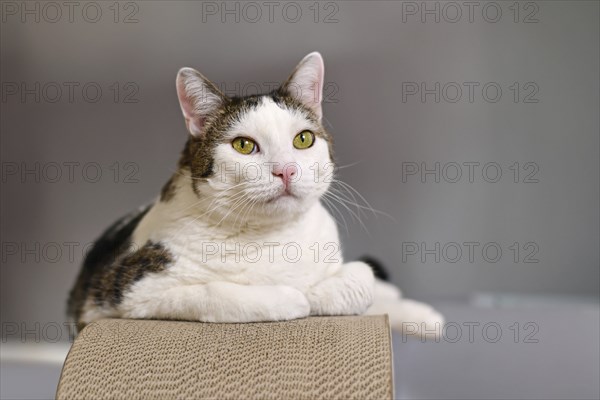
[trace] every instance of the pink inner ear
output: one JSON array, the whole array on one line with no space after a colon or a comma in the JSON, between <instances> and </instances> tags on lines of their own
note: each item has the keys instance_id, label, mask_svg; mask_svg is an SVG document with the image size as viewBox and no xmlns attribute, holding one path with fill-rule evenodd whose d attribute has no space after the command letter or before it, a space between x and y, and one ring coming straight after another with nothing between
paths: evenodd
<instances>
[{"instance_id":1,"label":"pink inner ear","mask_svg":"<svg viewBox=\"0 0 600 400\"><path fill-rule=\"evenodd\" d=\"M193 99L188 95L184 84L182 79L178 78L177 83L177 91L179 99L181 109L184 116L187 128L192 135L197 136L201 134L204 122L204 118L195 115L195 105Z\"/></svg>"},{"instance_id":2,"label":"pink inner ear","mask_svg":"<svg viewBox=\"0 0 600 400\"><path fill-rule=\"evenodd\" d=\"M203 121L205 120L198 118L194 118L190 119L186 118L186 125L191 134L196 137L201 135L203 126Z\"/></svg>"},{"instance_id":3,"label":"pink inner ear","mask_svg":"<svg viewBox=\"0 0 600 400\"><path fill-rule=\"evenodd\" d=\"M322 94L321 81L315 81L311 82L309 86L304 86L299 90L302 90L300 98L303 103L304 104L312 109L318 116L320 118L322 113L321 104L322 98Z\"/></svg>"},{"instance_id":4,"label":"pink inner ear","mask_svg":"<svg viewBox=\"0 0 600 400\"><path fill-rule=\"evenodd\" d=\"M322 57L317 53L311 53L302 60L294 75L290 80L288 87L289 91L304 104L312 109L320 118L322 114L321 104L323 95L322 90L324 82L324 67Z\"/></svg>"}]
</instances>

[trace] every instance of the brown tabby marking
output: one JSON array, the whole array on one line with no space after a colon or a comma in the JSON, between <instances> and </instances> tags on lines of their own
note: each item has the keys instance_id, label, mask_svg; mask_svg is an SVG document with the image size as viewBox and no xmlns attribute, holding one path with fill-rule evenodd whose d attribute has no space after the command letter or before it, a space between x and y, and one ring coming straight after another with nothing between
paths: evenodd
<instances>
[{"instance_id":1,"label":"brown tabby marking","mask_svg":"<svg viewBox=\"0 0 600 400\"><path fill-rule=\"evenodd\" d=\"M177 176L179 172L176 172L165 184L162 188L161 191L160 201L162 202L166 202L173 198L175 195L177 187L176 184Z\"/></svg>"},{"instance_id":2,"label":"brown tabby marking","mask_svg":"<svg viewBox=\"0 0 600 400\"><path fill-rule=\"evenodd\" d=\"M172 263L173 258L170 252L161 244L148 241L145 245L138 250L125 256L119 260L111 264L92 287L91 294L96 304L100 305L107 303L113 306L119 304L122 300L124 293L136 282L149 273L155 273L163 271Z\"/></svg>"}]
</instances>

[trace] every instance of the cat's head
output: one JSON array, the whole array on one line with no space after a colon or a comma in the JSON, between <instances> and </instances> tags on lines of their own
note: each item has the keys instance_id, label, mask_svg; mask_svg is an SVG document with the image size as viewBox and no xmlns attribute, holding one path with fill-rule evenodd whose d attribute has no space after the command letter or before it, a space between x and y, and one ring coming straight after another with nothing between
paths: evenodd
<instances>
[{"instance_id":1,"label":"cat's head","mask_svg":"<svg viewBox=\"0 0 600 400\"><path fill-rule=\"evenodd\" d=\"M216 199L212 206L231 211L232 216L243 212L245 218L274 218L301 214L316 202L327 191L333 170L331 149L332 141L322 124L322 94L324 79L324 66L322 56L316 52L308 55L299 63L287 81L276 90L267 94L242 97L227 97L213 84L200 73L190 68L182 68L177 75L177 91L181 107L190 136L180 162L180 167L191 172L193 190L199 198Z\"/></svg>"}]
</instances>

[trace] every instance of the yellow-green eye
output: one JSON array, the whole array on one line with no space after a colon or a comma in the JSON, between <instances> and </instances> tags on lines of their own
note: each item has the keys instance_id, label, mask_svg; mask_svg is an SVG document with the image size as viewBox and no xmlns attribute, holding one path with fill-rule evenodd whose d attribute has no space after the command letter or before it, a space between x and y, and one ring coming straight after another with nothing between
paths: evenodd
<instances>
[{"instance_id":1,"label":"yellow-green eye","mask_svg":"<svg viewBox=\"0 0 600 400\"><path fill-rule=\"evenodd\" d=\"M233 148L240 153L247 155L253 153L257 148L256 143L252 140L248 138L242 137L238 137L233 140L232 145Z\"/></svg>"},{"instance_id":2,"label":"yellow-green eye","mask_svg":"<svg viewBox=\"0 0 600 400\"><path fill-rule=\"evenodd\" d=\"M311 131L307 130L305 130L296 135L293 140L293 144L295 148L300 149L304 149L308 148L312 146L314 142L314 135Z\"/></svg>"}]
</instances>

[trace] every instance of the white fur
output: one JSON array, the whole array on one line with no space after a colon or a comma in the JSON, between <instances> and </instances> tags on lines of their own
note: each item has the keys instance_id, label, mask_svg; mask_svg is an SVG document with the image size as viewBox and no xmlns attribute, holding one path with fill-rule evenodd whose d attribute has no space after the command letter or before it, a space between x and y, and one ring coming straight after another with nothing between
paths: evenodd
<instances>
[{"instance_id":1,"label":"white fur","mask_svg":"<svg viewBox=\"0 0 600 400\"><path fill-rule=\"evenodd\" d=\"M328 187L326 167L330 160L327 142L318 136L312 147L302 150L293 148L293 136L304 130L317 128L299 112L284 109L265 98L259 108L245 115L229 132L231 139L242 134L255 140L262 149L255 154L243 155L235 151L228 141L218 146L214 152L215 170L213 178L195 182L199 196L192 189L192 178L187 171L178 177L176 195L167 202L157 201L135 230L132 239L136 247L140 247L149 240L162 243L175 258L172 264L163 272L147 275L132 286L114 312L123 317L138 318L176 318L215 322L238 322L284 320L313 315L338 315L359 314L365 311L372 302L374 280L371 269L364 263L342 264L336 223L318 200ZM275 197L283 191L283 183L271 173L272 163L296 163L300 173L289 189L293 196ZM251 165L258 167L260 178L245 179L244 173L225 173ZM88 322L100 313L87 307L82 320ZM331 258L328 249L338 250L338 254ZM320 173L315 180L315 169Z\"/></svg>"},{"instance_id":2,"label":"white fur","mask_svg":"<svg viewBox=\"0 0 600 400\"><path fill-rule=\"evenodd\" d=\"M186 169L175 180L175 195L166 202L157 201L141 221L132 235L134 247L141 247L148 241L163 244L174 260L163 272L148 274L134 284L115 308L99 307L90 302L85 305L82 320L85 324L106 316L133 318L185 319L212 322L240 322L286 320L315 315L348 315L364 313L375 302L368 313L389 313L394 327L401 327L402 322L440 322L442 317L427 306L401 299L399 291L394 286L380 282L374 292L375 282L371 268L362 262L343 264L336 222L318 200L328 190L331 171L328 144L322 137L316 137L313 147L301 150L294 148L293 137L304 130L318 131L318 127L301 111L286 109L265 96L258 108L243 115L227 133L227 138L214 149L214 173L209 179L194 179ZM192 70L184 69L179 72L177 84L182 110L191 134L201 136L204 116L215 108L220 96L210 91L204 77ZM319 53L312 53L303 60L289 81L303 88L302 101L320 115L321 92L306 97L310 88L322 89L323 63ZM283 182L272 174L273 165L295 163L299 172L288 188L290 194L281 196L285 189ZM258 142L259 152L247 155L239 154L230 144L239 135Z\"/></svg>"},{"instance_id":3,"label":"white fur","mask_svg":"<svg viewBox=\"0 0 600 400\"><path fill-rule=\"evenodd\" d=\"M175 318L213 322L239 322L284 320L313 315L336 315L361 314L371 304L374 280L370 268L361 262L344 265L340 262L315 261L311 246L329 243L340 246L335 222L318 201L313 202L301 215L278 226L246 223L242 229L233 225L234 217L229 217L227 224L214 225L212 218L196 218L206 210L206 204L199 203L189 184L190 176L180 179L181 186L173 199L165 203L158 202L140 223L133 236L133 241L138 245L150 240L167 244L170 253L176 255L174 263L163 272L146 276L132 287L116 310L117 315L130 318ZM268 244L272 252L263 250L260 258L255 263L256 254L247 254L239 250L252 243L260 245ZM302 255L297 262L294 254L287 257L283 251L284 246L291 243L302 249ZM96 309L83 315L84 322L100 314ZM234 252L219 251L213 255L214 246Z\"/></svg>"},{"instance_id":4,"label":"white fur","mask_svg":"<svg viewBox=\"0 0 600 400\"><path fill-rule=\"evenodd\" d=\"M392 329L409 334L423 337L440 336L444 325L444 317L429 305L424 303L409 299L403 299L400 290L395 286L387 282L377 280L375 284L375 294L373 304L365 313L371 315L388 314Z\"/></svg>"}]
</instances>

